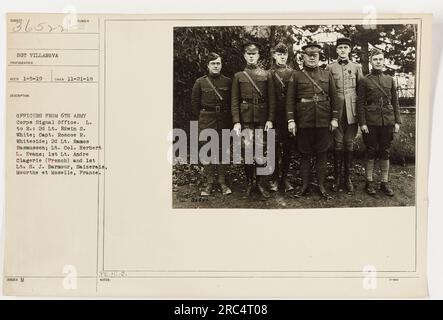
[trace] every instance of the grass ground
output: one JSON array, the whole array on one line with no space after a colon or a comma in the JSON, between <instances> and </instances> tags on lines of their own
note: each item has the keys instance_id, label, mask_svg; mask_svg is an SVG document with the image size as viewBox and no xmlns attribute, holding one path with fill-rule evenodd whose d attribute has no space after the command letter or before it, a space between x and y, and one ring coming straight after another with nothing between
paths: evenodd
<instances>
[{"instance_id":1,"label":"grass ground","mask_svg":"<svg viewBox=\"0 0 443 320\"><path fill-rule=\"evenodd\" d=\"M201 166L189 165L176 165L173 169L173 207L178 208L319 208L356 207L402 206L415 206L415 114L403 113L400 133L395 135L391 150L391 159L390 182L396 194L392 197L388 197L379 192L374 196L367 195L364 190L365 181L364 174L364 162L365 150L360 131L355 140L354 149L355 160L353 180L356 188L355 195L350 195L343 191L336 193L330 192L334 199L326 200L317 195L315 181L311 187L312 192L310 196L299 198L295 197L293 193L274 193L270 199L264 200L256 195L250 198L245 197L245 178L242 168L237 165L230 166L228 178L233 194L223 197L219 191L208 197L200 197L200 190L204 181L203 170ZM296 157L292 160L289 178L296 187L301 187L301 182L298 171L299 165ZM330 191L333 178L332 158L330 156L328 170L327 187ZM379 181L380 173L377 169L374 177L375 181Z\"/></svg>"},{"instance_id":2,"label":"grass ground","mask_svg":"<svg viewBox=\"0 0 443 320\"><path fill-rule=\"evenodd\" d=\"M327 187L333 199L326 200L318 195L315 179L312 183L310 195L305 197L296 197L294 192L287 193L281 192L271 193L271 198L265 200L256 194L248 198L245 194L245 177L240 166L231 166L228 180L233 192L230 196L223 196L216 185L212 195L208 197L200 197L200 191L204 180L202 169L197 166L182 165L174 167L173 208L297 208L329 208L352 207L379 207L402 206L413 206L415 202L415 166L410 164L405 166L391 165L390 181L395 193L394 197L389 197L379 192L374 196L368 196L364 190L365 181L363 164L361 160L355 162L353 179L356 191L352 196L343 190L335 193L330 190L333 178L332 173L332 168L329 164L330 174L327 179ZM298 164L294 163L295 168L291 170L293 174L288 176L297 190L301 185L301 181L298 175L297 168ZM374 181L379 181L380 173L378 169L374 176Z\"/></svg>"}]
</instances>

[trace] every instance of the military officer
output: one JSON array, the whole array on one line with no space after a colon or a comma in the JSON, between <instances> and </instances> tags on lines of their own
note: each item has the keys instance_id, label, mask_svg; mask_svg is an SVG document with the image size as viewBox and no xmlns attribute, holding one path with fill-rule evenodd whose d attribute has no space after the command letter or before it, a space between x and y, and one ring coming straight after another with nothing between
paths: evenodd
<instances>
[{"instance_id":1,"label":"military officer","mask_svg":"<svg viewBox=\"0 0 443 320\"><path fill-rule=\"evenodd\" d=\"M351 49L351 39L345 37L336 39L336 49L338 56L338 60L326 66L334 78L337 91L337 102L341 107L342 112L339 115L339 127L334 132L334 178L333 191L338 192L343 181L348 192L353 194L354 188L351 177L352 170L353 150L353 145L358 129L357 113L356 109L357 91L358 82L363 78L362 70L359 64L350 61L349 56Z\"/></svg>"},{"instance_id":2,"label":"military officer","mask_svg":"<svg viewBox=\"0 0 443 320\"><path fill-rule=\"evenodd\" d=\"M357 110L358 120L366 147L367 158L366 167L366 192L371 195L377 194L373 183L374 160L378 154L381 172L381 179L380 190L388 196L393 196L394 192L389 184L389 159L391 143L393 139L393 134L399 132L401 121L396 86L393 77L384 74L383 71L385 61L383 52L379 50L374 50L371 54L370 61L372 68L371 73L364 77L358 88Z\"/></svg>"},{"instance_id":3,"label":"military officer","mask_svg":"<svg viewBox=\"0 0 443 320\"><path fill-rule=\"evenodd\" d=\"M264 151L265 138L263 134L256 134L261 130L266 131L273 128L274 115L275 109L275 100L274 83L271 74L258 66L259 52L258 44L250 42L244 46L244 58L246 62L246 66L244 70L235 74L232 85L232 98L231 102L232 116L235 131L239 134L246 130L243 147L245 150L245 144L253 145L257 144L261 145ZM245 163L245 170L247 181L246 193L249 196L256 187L260 194L266 199L270 196L264 185L262 176L256 174L256 167L265 165L258 162L256 157L254 157L254 163ZM255 182L253 177L256 176Z\"/></svg>"},{"instance_id":4,"label":"military officer","mask_svg":"<svg viewBox=\"0 0 443 320\"><path fill-rule=\"evenodd\" d=\"M286 104L288 125L288 129L293 135L297 134L297 145L298 149L301 154L300 173L303 181L302 187L298 195L306 195L308 191L310 174L310 164L313 153L316 157L316 168L320 195L326 198L330 198L325 188L324 183L326 173L327 151L332 141L331 132L335 130L338 126L338 120L341 112L340 107L336 102L336 90L335 83L329 71L319 68L319 58L321 50L320 44L310 43L302 47L303 53L303 70L294 72L288 86L287 99Z\"/></svg>"},{"instance_id":5,"label":"military officer","mask_svg":"<svg viewBox=\"0 0 443 320\"><path fill-rule=\"evenodd\" d=\"M270 70L274 82L276 101L274 128L276 132L276 155L278 155L276 160L274 172L270 190L273 191L277 191L280 185L284 185L284 191L287 192L294 189L287 177L290 163L291 151L293 144L293 136L290 135L287 129L286 112L286 96L288 84L294 70L286 64L288 57L288 49L286 45L282 43L278 43L274 48L273 58L275 59L275 67Z\"/></svg>"},{"instance_id":6,"label":"military officer","mask_svg":"<svg viewBox=\"0 0 443 320\"><path fill-rule=\"evenodd\" d=\"M232 80L221 74L222 64L221 57L216 53L210 53L207 58L207 62L208 74L196 80L192 90L192 103L193 113L198 119L199 131L209 128L217 130L220 136L222 129L231 129L232 125L230 108ZM218 181L223 195L227 195L232 193L231 189L227 186L225 177L227 164L221 164L209 163L204 165L204 170L206 178L206 184L201 192L201 196L209 196L212 192L216 174L218 174Z\"/></svg>"}]
</instances>

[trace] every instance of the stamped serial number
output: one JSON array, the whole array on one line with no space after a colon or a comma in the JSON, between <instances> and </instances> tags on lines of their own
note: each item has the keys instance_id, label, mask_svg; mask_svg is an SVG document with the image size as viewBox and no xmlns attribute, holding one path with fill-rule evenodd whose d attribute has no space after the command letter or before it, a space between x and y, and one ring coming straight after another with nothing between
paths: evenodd
<instances>
[{"instance_id":1,"label":"stamped serial number","mask_svg":"<svg viewBox=\"0 0 443 320\"><path fill-rule=\"evenodd\" d=\"M218 314L221 315L265 315L269 312L268 311L267 305L235 305L225 304L221 304L219 305L218 306Z\"/></svg>"}]
</instances>

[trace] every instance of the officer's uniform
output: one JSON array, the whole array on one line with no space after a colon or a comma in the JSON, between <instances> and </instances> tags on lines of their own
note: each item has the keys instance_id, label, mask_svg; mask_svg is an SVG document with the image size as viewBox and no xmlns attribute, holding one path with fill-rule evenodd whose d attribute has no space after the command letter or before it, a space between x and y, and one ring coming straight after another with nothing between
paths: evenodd
<instances>
[{"instance_id":1,"label":"officer's uniform","mask_svg":"<svg viewBox=\"0 0 443 320\"><path fill-rule=\"evenodd\" d=\"M341 107L341 114L339 114L339 126L334 132L334 170L335 182L333 187L334 191L338 191L343 174L343 163L344 165L344 175L346 186L349 192L353 192L354 188L350 177L352 169L353 147L354 140L358 132L357 107L357 87L358 83L363 77L362 70L360 65L349 60L337 60L326 67L331 72L337 89L337 102ZM346 38L339 38L336 45L338 46L342 44L351 45L350 39Z\"/></svg>"},{"instance_id":2,"label":"officer's uniform","mask_svg":"<svg viewBox=\"0 0 443 320\"><path fill-rule=\"evenodd\" d=\"M389 159L391 143L393 139L394 125L401 123L398 100L394 78L379 71L374 69L370 74L363 78L359 85L358 90L357 108L358 120L360 126L367 125L370 133L363 133L363 140L366 146L368 164L372 164L373 169L374 160L378 154L382 171L382 176L385 169L386 175L382 182L387 183L387 177L389 166ZM372 181L372 170L367 170L367 177L368 181ZM377 83L384 90L385 94L378 88Z\"/></svg>"},{"instance_id":3,"label":"officer's uniform","mask_svg":"<svg viewBox=\"0 0 443 320\"><path fill-rule=\"evenodd\" d=\"M224 75L213 75L209 74L197 79L192 90L192 106L194 118L198 118L199 131L206 129L213 129L217 130L221 141L221 129L231 129L232 125L231 111L230 109L232 80ZM215 175L218 171L218 181L222 187L222 192L225 185L226 164L208 164L204 166L208 184L211 185L214 181ZM222 98L221 100L208 81L208 78ZM222 162L222 155L219 153L219 161ZM229 153L229 150L224 151ZM220 152L222 151L220 146Z\"/></svg>"},{"instance_id":4,"label":"officer's uniform","mask_svg":"<svg viewBox=\"0 0 443 320\"><path fill-rule=\"evenodd\" d=\"M305 194L309 182L310 170L310 163L312 154L316 155L317 174L319 186L323 186L326 172L326 157L327 151L332 141L332 137L329 128L332 119L338 119L341 112L339 105L336 102L336 89L334 80L329 72L318 67L312 68L305 66L303 70L309 75L307 77L302 71L294 71L293 76L288 86L287 99L286 106L288 122L295 120L297 127L297 147L302 156L300 167L300 171L303 181L303 185L302 194ZM312 78L322 89L317 88L308 77Z\"/></svg>"},{"instance_id":5,"label":"officer's uniform","mask_svg":"<svg viewBox=\"0 0 443 320\"><path fill-rule=\"evenodd\" d=\"M276 105L274 127L276 134L276 154L279 155L281 150L281 165L277 157L275 166L273 182L271 186L271 190L278 191L278 183L283 182L285 186L285 191L289 191L293 189L287 178L290 162L291 154L291 150L294 143L294 137L289 134L287 126L286 113L286 97L288 85L293 73L293 69L285 65L281 66L276 65L270 72L271 72L274 83L276 99ZM281 182L280 180L280 172L281 173Z\"/></svg>"},{"instance_id":6,"label":"officer's uniform","mask_svg":"<svg viewBox=\"0 0 443 320\"><path fill-rule=\"evenodd\" d=\"M234 76L232 84L232 93L231 106L233 123L240 123L244 135L246 128L246 137L242 140L243 146L243 151L245 148L245 144L257 144L263 146L262 150L266 150L264 135L255 135L255 129L264 129L266 121L274 121L275 107L275 95L274 84L271 74L256 65L247 65L243 72L237 72ZM255 172L255 165L265 166L265 164L261 164L255 161L255 164L245 164L245 169L247 180L247 193L252 192L253 179ZM266 195L266 192L261 182L260 176L257 175L257 186L262 195ZM254 45L246 46L246 50L258 52L258 48ZM248 76L243 73L246 72L260 90L261 94L255 89Z\"/></svg>"}]
</instances>

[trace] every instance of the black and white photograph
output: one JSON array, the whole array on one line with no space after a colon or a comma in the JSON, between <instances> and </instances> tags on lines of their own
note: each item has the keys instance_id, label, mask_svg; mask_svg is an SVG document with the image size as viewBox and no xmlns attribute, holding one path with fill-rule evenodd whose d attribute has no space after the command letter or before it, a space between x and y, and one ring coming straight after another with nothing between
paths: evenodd
<instances>
[{"instance_id":1,"label":"black and white photograph","mask_svg":"<svg viewBox=\"0 0 443 320\"><path fill-rule=\"evenodd\" d=\"M435 143L440 137L430 133L439 128L434 106L442 104L433 97L443 91L434 89L441 65L436 57L438 37L432 38L434 19L427 13L385 13L366 7L362 11L335 8L333 12L305 13L296 4L290 9L274 8L262 13L144 14L110 13L37 13L9 12L6 16L5 217L3 294L10 296L106 296L201 299L394 298L428 297L429 261L437 256L428 228L439 225L428 217L432 203L427 180L441 181L436 175ZM190 304L178 304L165 318L174 318L190 315ZM200 317L216 313L215 308L199 309ZM266 302L255 314L267 315Z\"/></svg>"},{"instance_id":2,"label":"black and white photograph","mask_svg":"<svg viewBox=\"0 0 443 320\"><path fill-rule=\"evenodd\" d=\"M415 206L416 143L416 114L419 83L417 77L417 24L381 24L294 25L196 26L174 28L173 121L173 208L234 208L285 209Z\"/></svg>"}]
</instances>

